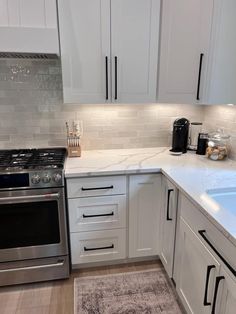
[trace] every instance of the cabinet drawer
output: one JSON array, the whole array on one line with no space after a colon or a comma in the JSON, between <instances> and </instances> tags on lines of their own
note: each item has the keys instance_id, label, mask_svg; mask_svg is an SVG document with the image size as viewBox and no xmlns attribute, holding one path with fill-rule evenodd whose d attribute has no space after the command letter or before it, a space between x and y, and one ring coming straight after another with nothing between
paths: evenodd
<instances>
[{"instance_id":1,"label":"cabinet drawer","mask_svg":"<svg viewBox=\"0 0 236 314\"><path fill-rule=\"evenodd\" d=\"M126 176L108 176L104 177L100 177L72 178L67 180L67 184L68 198L84 197L93 196L113 195L120 194L126 194Z\"/></svg>"},{"instance_id":2,"label":"cabinet drawer","mask_svg":"<svg viewBox=\"0 0 236 314\"><path fill-rule=\"evenodd\" d=\"M181 210L180 214L184 219L191 227L192 229L198 236L205 245L209 248L212 253L213 251L209 246L206 241L198 231L205 230L204 235L210 242L213 246L225 259L232 267L236 268L236 258L235 260L236 252L236 247L218 230L216 226L213 225L204 214L202 214L198 208L193 204L181 193L179 200L179 205ZM221 261L218 256L214 253L218 260Z\"/></svg>"},{"instance_id":3,"label":"cabinet drawer","mask_svg":"<svg viewBox=\"0 0 236 314\"><path fill-rule=\"evenodd\" d=\"M126 228L126 195L117 195L115 196L109 196L69 199L69 216L70 232L76 232L96 230L110 229L117 228Z\"/></svg>"},{"instance_id":4,"label":"cabinet drawer","mask_svg":"<svg viewBox=\"0 0 236 314\"><path fill-rule=\"evenodd\" d=\"M72 265L83 263L106 261L111 260L122 259L126 257L126 229L116 229L112 230L100 231L89 232L71 233L71 239Z\"/></svg>"}]
</instances>

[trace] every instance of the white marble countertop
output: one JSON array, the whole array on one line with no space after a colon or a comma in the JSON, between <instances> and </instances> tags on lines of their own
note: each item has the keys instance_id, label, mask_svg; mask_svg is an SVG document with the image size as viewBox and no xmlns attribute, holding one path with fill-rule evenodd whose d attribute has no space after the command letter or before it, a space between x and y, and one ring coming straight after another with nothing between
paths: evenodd
<instances>
[{"instance_id":1,"label":"white marble countertop","mask_svg":"<svg viewBox=\"0 0 236 314\"><path fill-rule=\"evenodd\" d=\"M223 208L217 208L206 194L206 190L210 189L221 188L236 187L236 162L231 160L221 161L211 161L204 156L200 156L190 152L179 156L170 155L168 148L157 148L128 149L112 150L104 150L84 151L81 158L68 158L66 162L65 173L66 178L91 176L108 175L161 172L167 176L187 197L191 199L194 203L228 239L236 245L236 215L235 215Z\"/></svg>"}]
</instances>

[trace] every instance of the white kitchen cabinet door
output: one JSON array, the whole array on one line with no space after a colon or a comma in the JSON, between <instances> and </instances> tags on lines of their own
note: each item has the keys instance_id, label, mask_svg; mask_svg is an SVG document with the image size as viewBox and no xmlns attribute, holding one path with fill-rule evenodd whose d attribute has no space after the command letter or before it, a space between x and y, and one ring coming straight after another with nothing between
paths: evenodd
<instances>
[{"instance_id":1,"label":"white kitchen cabinet door","mask_svg":"<svg viewBox=\"0 0 236 314\"><path fill-rule=\"evenodd\" d=\"M57 11L56 0L0 0L0 52L27 53L38 53L59 54L59 45L57 19Z\"/></svg>"},{"instance_id":2,"label":"white kitchen cabinet door","mask_svg":"<svg viewBox=\"0 0 236 314\"><path fill-rule=\"evenodd\" d=\"M161 212L161 246L160 257L163 265L169 277L173 277L173 264L174 258L175 236L176 225L177 205L177 201L178 191L174 185L168 180L163 176L162 179L162 194L163 198Z\"/></svg>"},{"instance_id":3,"label":"white kitchen cabinet door","mask_svg":"<svg viewBox=\"0 0 236 314\"><path fill-rule=\"evenodd\" d=\"M211 61L211 69L208 81L209 85L208 95L208 103L213 104L235 104L236 102L236 62L236 39L235 35L236 23L235 15L236 9L236 0L215 0L215 10L213 24L213 31L210 63Z\"/></svg>"},{"instance_id":4,"label":"white kitchen cabinet door","mask_svg":"<svg viewBox=\"0 0 236 314\"><path fill-rule=\"evenodd\" d=\"M160 201L161 193L161 175L157 174L151 174L149 175L133 175L129 177L129 257L138 257L158 255L160 248L160 209L161 199Z\"/></svg>"},{"instance_id":5,"label":"white kitchen cabinet door","mask_svg":"<svg viewBox=\"0 0 236 314\"><path fill-rule=\"evenodd\" d=\"M103 103L111 100L108 91L110 87L110 0L58 0L59 21L62 68L64 103Z\"/></svg>"},{"instance_id":6,"label":"white kitchen cabinet door","mask_svg":"<svg viewBox=\"0 0 236 314\"><path fill-rule=\"evenodd\" d=\"M219 277L219 281L218 292L216 289L216 295L215 314L235 314L236 310L236 280L230 272L222 267Z\"/></svg>"},{"instance_id":7,"label":"white kitchen cabinet door","mask_svg":"<svg viewBox=\"0 0 236 314\"><path fill-rule=\"evenodd\" d=\"M111 2L111 17L112 55L112 101L120 103L129 102L152 102L156 101L156 90L157 74L158 52L159 31L160 15L160 0L117 0Z\"/></svg>"},{"instance_id":8,"label":"white kitchen cabinet door","mask_svg":"<svg viewBox=\"0 0 236 314\"><path fill-rule=\"evenodd\" d=\"M187 313L196 313L207 314L211 313L215 279L219 272L220 265L210 252L203 244L181 216L180 221L179 235L180 237L179 241L180 245L178 249L180 249L180 260L176 285L178 293ZM204 305L204 301L211 304L208 305Z\"/></svg>"},{"instance_id":9,"label":"white kitchen cabinet door","mask_svg":"<svg viewBox=\"0 0 236 314\"><path fill-rule=\"evenodd\" d=\"M160 53L159 78L158 83L158 102L185 103L203 103L205 95L206 78L211 31L211 27L213 10L213 0L164 0L162 8L161 46Z\"/></svg>"}]
</instances>

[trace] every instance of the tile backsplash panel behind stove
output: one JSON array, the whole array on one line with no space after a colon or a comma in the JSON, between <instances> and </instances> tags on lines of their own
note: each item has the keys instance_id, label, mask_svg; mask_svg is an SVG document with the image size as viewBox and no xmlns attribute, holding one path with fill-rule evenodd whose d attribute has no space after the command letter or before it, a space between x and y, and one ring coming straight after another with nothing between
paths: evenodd
<instances>
[{"instance_id":1,"label":"tile backsplash panel behind stove","mask_svg":"<svg viewBox=\"0 0 236 314\"><path fill-rule=\"evenodd\" d=\"M227 126L227 130L236 132L236 109L223 106L204 106L161 104L128 104L117 105L113 104L99 105L64 105L62 99L62 87L61 68L59 60L35 60L1 59L0 64L0 148L26 148L33 147L66 146L65 121L74 119L83 120L84 126L84 134L82 142L83 149L98 149L167 146L171 144L171 131L173 122L176 117L185 117L193 121L204 121L206 126L210 128ZM236 141L231 142L236 149Z\"/></svg>"}]
</instances>

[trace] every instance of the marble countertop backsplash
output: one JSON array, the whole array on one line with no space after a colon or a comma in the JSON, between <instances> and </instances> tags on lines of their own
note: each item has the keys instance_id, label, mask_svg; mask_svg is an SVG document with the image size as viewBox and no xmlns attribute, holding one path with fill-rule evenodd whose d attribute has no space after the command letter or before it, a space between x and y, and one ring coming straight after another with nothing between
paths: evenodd
<instances>
[{"instance_id":1,"label":"marble countertop backsplash","mask_svg":"<svg viewBox=\"0 0 236 314\"><path fill-rule=\"evenodd\" d=\"M206 190L220 188L236 187L236 162L231 160L219 161L213 161L208 159L204 156L197 155L193 152L189 152L180 156L174 156L169 153L169 148L162 147L156 148L126 149L84 151L81 158L68 158L66 162L65 174L66 178L93 176L108 175L136 174L161 172L167 176L201 211L220 231L236 245L236 216L223 208L216 210L211 200L206 194Z\"/></svg>"}]
</instances>

